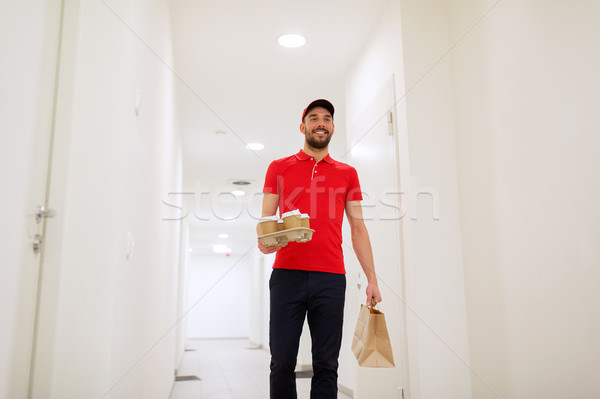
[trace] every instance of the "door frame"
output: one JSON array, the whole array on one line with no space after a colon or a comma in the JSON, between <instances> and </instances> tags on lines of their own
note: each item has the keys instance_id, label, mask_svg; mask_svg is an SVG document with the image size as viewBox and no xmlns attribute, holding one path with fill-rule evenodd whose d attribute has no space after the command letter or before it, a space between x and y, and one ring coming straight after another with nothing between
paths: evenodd
<instances>
[{"instance_id":1,"label":"door frame","mask_svg":"<svg viewBox=\"0 0 600 399\"><path fill-rule=\"evenodd\" d=\"M399 115L407 115L396 97L396 80L393 73L377 91L365 107L361 111L360 116L350 123L349 133L347 138L349 146L360 147L360 137L357 144L351 143L353 131L358 123L367 116L369 112L374 113L373 108L380 99L389 92L391 105L388 109L392 116L391 133L393 140L392 154L394 167L393 174L393 184L404 194L400 198L399 204L402 215L396 223L398 231L395 242L399 249L399 268L398 272L400 292L400 303L399 314L395 315L400 318L401 333L399 353L401 354L400 359L395 359L396 367L401 367L402 391L398 393L398 397L414 399L418 395L411 395L411 387L419 382L415 379L417 367L415 356L411 356L410 347L416 348L416 344L410 337L416 337L416 325L407 321L407 291L412 293L406 274L408 257L406 251L409 250L406 240L409 234L405 212L404 200L409 189L410 180L403 184L402 176L406 176L404 169L408 170L408 159L401 159L400 140L401 125ZM358 303L362 303L363 291L359 291L354 309L355 313L353 320L358 317ZM357 374L364 372L363 368L357 367ZM350 165L352 163L352 157L351 150L349 150Z\"/></svg>"},{"instance_id":2,"label":"door frame","mask_svg":"<svg viewBox=\"0 0 600 399\"><path fill-rule=\"evenodd\" d=\"M77 49L79 33L79 16L80 0L57 0L60 4L60 19L57 33L58 37L53 102L53 111L47 170L45 205L56 211L56 218L44 221L43 245L40 263L36 313L33 334L31 359L29 372L28 399L51 397L55 354L58 306L60 287L60 269L62 254L62 234L66 219L67 167L70 132L74 105L73 98L73 90L76 78Z\"/></svg>"}]
</instances>

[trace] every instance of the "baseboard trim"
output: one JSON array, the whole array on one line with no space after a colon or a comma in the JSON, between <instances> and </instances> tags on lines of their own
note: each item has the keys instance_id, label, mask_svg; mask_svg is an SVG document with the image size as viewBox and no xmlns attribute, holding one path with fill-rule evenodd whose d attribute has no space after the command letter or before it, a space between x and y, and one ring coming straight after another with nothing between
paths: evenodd
<instances>
[{"instance_id":1,"label":"baseboard trim","mask_svg":"<svg viewBox=\"0 0 600 399\"><path fill-rule=\"evenodd\" d=\"M351 389L350 388L338 383L338 391L350 397L350 398L354 398L354 391Z\"/></svg>"}]
</instances>

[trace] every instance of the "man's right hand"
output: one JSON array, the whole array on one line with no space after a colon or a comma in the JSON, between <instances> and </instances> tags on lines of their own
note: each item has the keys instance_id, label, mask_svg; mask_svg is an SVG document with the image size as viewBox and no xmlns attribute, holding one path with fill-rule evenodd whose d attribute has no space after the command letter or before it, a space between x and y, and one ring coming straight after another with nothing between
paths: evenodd
<instances>
[{"instance_id":1,"label":"man's right hand","mask_svg":"<svg viewBox=\"0 0 600 399\"><path fill-rule=\"evenodd\" d=\"M273 253L277 251L282 248L281 245L277 245L265 246L262 242L262 240L258 239L258 247L260 251L264 254L268 254Z\"/></svg>"}]
</instances>

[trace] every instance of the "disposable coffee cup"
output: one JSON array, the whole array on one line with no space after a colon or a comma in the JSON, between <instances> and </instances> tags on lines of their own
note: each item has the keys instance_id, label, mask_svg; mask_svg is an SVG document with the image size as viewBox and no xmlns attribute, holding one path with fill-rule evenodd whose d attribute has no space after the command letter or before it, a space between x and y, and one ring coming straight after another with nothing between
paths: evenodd
<instances>
[{"instance_id":1,"label":"disposable coffee cup","mask_svg":"<svg viewBox=\"0 0 600 399\"><path fill-rule=\"evenodd\" d=\"M281 231L285 230L285 228L284 223L282 219L278 219L277 224L277 231Z\"/></svg>"},{"instance_id":2,"label":"disposable coffee cup","mask_svg":"<svg viewBox=\"0 0 600 399\"><path fill-rule=\"evenodd\" d=\"M301 226L305 228L310 228L310 218L308 214L301 214Z\"/></svg>"},{"instance_id":3,"label":"disposable coffee cup","mask_svg":"<svg viewBox=\"0 0 600 399\"><path fill-rule=\"evenodd\" d=\"M269 217L265 217L261 218L259 224L262 235L274 233L278 231L277 228L277 223L278 219L277 216L271 216Z\"/></svg>"},{"instance_id":4,"label":"disposable coffee cup","mask_svg":"<svg viewBox=\"0 0 600 399\"><path fill-rule=\"evenodd\" d=\"M302 227L301 218L301 214L298 210L294 210L294 211L287 212L282 215L284 226L286 230L289 229L295 228Z\"/></svg>"}]
</instances>

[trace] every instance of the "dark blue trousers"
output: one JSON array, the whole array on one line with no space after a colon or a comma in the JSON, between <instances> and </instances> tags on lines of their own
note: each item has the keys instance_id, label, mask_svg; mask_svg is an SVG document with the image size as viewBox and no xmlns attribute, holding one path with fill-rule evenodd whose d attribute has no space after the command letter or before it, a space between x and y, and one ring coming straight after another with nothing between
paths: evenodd
<instances>
[{"instance_id":1,"label":"dark blue trousers","mask_svg":"<svg viewBox=\"0 0 600 399\"><path fill-rule=\"evenodd\" d=\"M271 358L270 371L270 399L297 399L295 371L300 337L305 318L307 316L312 343L312 359L313 375L311 383L311 399L337 399L338 358L341 344L346 282L345 275L310 271L279 269L273 269L270 279L270 318L269 331Z\"/></svg>"}]
</instances>

